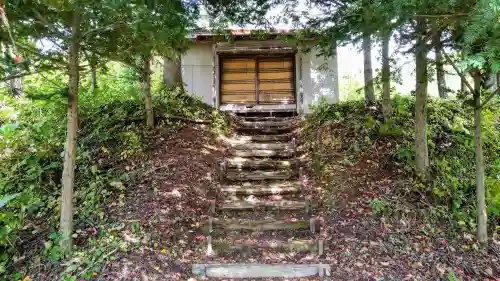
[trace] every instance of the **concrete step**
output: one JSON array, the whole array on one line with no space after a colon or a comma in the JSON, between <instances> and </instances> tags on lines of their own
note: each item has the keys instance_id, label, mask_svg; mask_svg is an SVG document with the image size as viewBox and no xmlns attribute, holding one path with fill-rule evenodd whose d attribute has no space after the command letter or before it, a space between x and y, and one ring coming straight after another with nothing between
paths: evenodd
<instances>
[{"instance_id":1,"label":"concrete step","mask_svg":"<svg viewBox=\"0 0 500 281\"><path fill-rule=\"evenodd\" d=\"M292 171L266 171L262 170L248 171L228 170L226 174L226 180L241 181L264 180L289 180L292 176Z\"/></svg>"},{"instance_id":2,"label":"concrete step","mask_svg":"<svg viewBox=\"0 0 500 281\"><path fill-rule=\"evenodd\" d=\"M239 143L231 144L231 145L234 149L245 150L293 150L294 148L293 144L291 143L278 142L264 143L255 143L249 142L247 143Z\"/></svg>"},{"instance_id":3,"label":"concrete step","mask_svg":"<svg viewBox=\"0 0 500 281\"><path fill-rule=\"evenodd\" d=\"M272 219L262 220L232 219L213 219L214 228L219 228L227 230L236 230L259 231L286 230L296 230L311 229L310 220L297 219L291 220L276 220Z\"/></svg>"},{"instance_id":4,"label":"concrete step","mask_svg":"<svg viewBox=\"0 0 500 281\"><path fill-rule=\"evenodd\" d=\"M285 181L281 182L277 182L265 184L261 184L249 182L247 182L237 185L225 185L220 187L220 190L223 192L229 193L237 195L253 195L257 196L270 195L298 193L301 191L301 183L298 181Z\"/></svg>"},{"instance_id":5,"label":"concrete step","mask_svg":"<svg viewBox=\"0 0 500 281\"><path fill-rule=\"evenodd\" d=\"M241 200L237 201L224 202L219 208L222 210L233 210L233 211L261 209L267 209L290 210L306 210L309 202L303 201L279 200L280 201L267 200L247 201Z\"/></svg>"},{"instance_id":6,"label":"concrete step","mask_svg":"<svg viewBox=\"0 0 500 281\"><path fill-rule=\"evenodd\" d=\"M244 263L242 264L192 264L192 273L203 277L222 278L302 278L318 276L318 277L331 276L331 269L329 265L323 264L248 264Z\"/></svg>"},{"instance_id":7,"label":"concrete step","mask_svg":"<svg viewBox=\"0 0 500 281\"><path fill-rule=\"evenodd\" d=\"M267 169L271 168L276 169L287 169L291 168L296 165L295 161L281 160L265 159L261 159L257 158L253 159L238 157L227 159L228 168L249 169L247 168L256 169Z\"/></svg>"},{"instance_id":8,"label":"concrete step","mask_svg":"<svg viewBox=\"0 0 500 281\"><path fill-rule=\"evenodd\" d=\"M295 153L294 152L293 150L275 150L265 149L267 150L260 149L244 150L236 149L231 152L232 156L242 157L268 157L285 158L289 158L293 157Z\"/></svg>"},{"instance_id":9,"label":"concrete step","mask_svg":"<svg viewBox=\"0 0 500 281\"><path fill-rule=\"evenodd\" d=\"M289 141L294 137L293 133L283 133L285 134L273 135L241 135L234 138L228 139L227 142L232 143L240 143L257 142L261 142L282 141Z\"/></svg>"}]
</instances>

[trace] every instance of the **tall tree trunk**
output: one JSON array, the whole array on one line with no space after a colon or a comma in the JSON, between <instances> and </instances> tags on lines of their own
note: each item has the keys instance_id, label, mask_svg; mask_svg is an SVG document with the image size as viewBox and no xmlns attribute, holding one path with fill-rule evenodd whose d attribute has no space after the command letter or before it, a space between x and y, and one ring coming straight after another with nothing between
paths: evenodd
<instances>
[{"instance_id":1,"label":"tall tree trunk","mask_svg":"<svg viewBox=\"0 0 500 281\"><path fill-rule=\"evenodd\" d=\"M440 31L436 25L434 28L433 35L432 39L435 52L435 56L436 72L437 81L439 97L444 99L448 98L447 90L446 87L445 74L442 56L442 54L441 29Z\"/></svg>"},{"instance_id":2,"label":"tall tree trunk","mask_svg":"<svg viewBox=\"0 0 500 281\"><path fill-rule=\"evenodd\" d=\"M180 58L177 54L176 57L172 59L166 58L164 58L163 78L165 87L168 88L173 88L179 86L183 87L182 86L182 81L181 60Z\"/></svg>"},{"instance_id":3,"label":"tall tree trunk","mask_svg":"<svg viewBox=\"0 0 500 281\"><path fill-rule=\"evenodd\" d=\"M97 88L98 87L96 78L96 67L95 65L91 65L91 75L90 79L91 85L91 92L94 92Z\"/></svg>"},{"instance_id":4,"label":"tall tree trunk","mask_svg":"<svg viewBox=\"0 0 500 281\"><path fill-rule=\"evenodd\" d=\"M474 77L474 91L473 95L475 104L474 109L474 124L475 146L476 174L476 186L477 208L477 241L484 246L487 244L487 217L485 195L485 170L481 136L481 123L482 115L480 94L481 92L481 76L478 70L473 73Z\"/></svg>"},{"instance_id":5,"label":"tall tree trunk","mask_svg":"<svg viewBox=\"0 0 500 281\"><path fill-rule=\"evenodd\" d=\"M467 88L466 85L465 80L461 78L461 87L460 89L462 93L463 93L467 92Z\"/></svg>"},{"instance_id":6,"label":"tall tree trunk","mask_svg":"<svg viewBox=\"0 0 500 281\"><path fill-rule=\"evenodd\" d=\"M363 43L362 45L364 57L364 88L365 98L368 103L375 103L374 83L373 78L372 72L371 53L371 36L369 32L363 32Z\"/></svg>"},{"instance_id":7,"label":"tall tree trunk","mask_svg":"<svg viewBox=\"0 0 500 281\"><path fill-rule=\"evenodd\" d=\"M17 78L11 79L9 82L12 96L17 97L24 95L24 91L21 76ZM14 52L13 47L7 45L6 47L10 57L14 59L16 58ZM17 68L20 73L22 71L20 67L18 66Z\"/></svg>"},{"instance_id":8,"label":"tall tree trunk","mask_svg":"<svg viewBox=\"0 0 500 281\"><path fill-rule=\"evenodd\" d=\"M152 128L154 125L154 117L153 104L151 92L151 65L150 67L152 55L150 51L147 55L142 55L142 63L143 63L141 71L142 76L141 79L142 85L142 89L144 97L146 113L146 119L147 127Z\"/></svg>"},{"instance_id":9,"label":"tall tree trunk","mask_svg":"<svg viewBox=\"0 0 500 281\"><path fill-rule=\"evenodd\" d=\"M68 111L67 116L67 137L64 160L64 165L62 177L62 187L61 210L60 224L61 240L61 247L66 255L70 254L72 249L73 204L74 174L76 155L77 116L77 102L79 79L79 62L80 40L80 16L78 8L76 6L74 13L68 65L69 83Z\"/></svg>"},{"instance_id":10,"label":"tall tree trunk","mask_svg":"<svg viewBox=\"0 0 500 281\"><path fill-rule=\"evenodd\" d=\"M5 51L10 57L15 60L17 51L16 44L14 40L11 32L9 23L4 7L4 2L0 0L0 18L3 26L6 28L12 45L5 44ZM24 94L24 90L22 84L22 78L20 77L18 78L14 78L9 81L9 85L11 92L12 96L18 97ZM17 69L20 70L19 66Z\"/></svg>"},{"instance_id":11,"label":"tall tree trunk","mask_svg":"<svg viewBox=\"0 0 500 281\"><path fill-rule=\"evenodd\" d=\"M384 35L382 39L382 81L383 85L382 98L382 109L385 122L387 122L392 114L392 109L390 91L391 91L390 82L390 70L389 51L390 31L387 31Z\"/></svg>"},{"instance_id":12,"label":"tall tree trunk","mask_svg":"<svg viewBox=\"0 0 500 281\"><path fill-rule=\"evenodd\" d=\"M416 47L416 90L415 113L415 156L416 172L417 176L424 180L427 178L427 174L429 163L427 137L427 87L428 83L427 62L426 58L428 51L426 44L425 37L427 29L425 19L419 18L417 22L416 32L417 36Z\"/></svg>"}]
</instances>

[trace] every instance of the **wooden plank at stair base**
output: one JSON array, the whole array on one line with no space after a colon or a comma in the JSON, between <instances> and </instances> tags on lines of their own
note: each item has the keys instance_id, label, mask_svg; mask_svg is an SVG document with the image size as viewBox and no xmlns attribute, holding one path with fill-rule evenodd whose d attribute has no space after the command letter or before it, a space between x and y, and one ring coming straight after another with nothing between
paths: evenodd
<instances>
[{"instance_id":1,"label":"wooden plank at stair base","mask_svg":"<svg viewBox=\"0 0 500 281\"><path fill-rule=\"evenodd\" d=\"M325 275L330 277L331 273L330 266L325 264L192 264L192 274L216 278L303 278L317 276L321 277Z\"/></svg>"},{"instance_id":2,"label":"wooden plank at stair base","mask_svg":"<svg viewBox=\"0 0 500 281\"><path fill-rule=\"evenodd\" d=\"M288 169L294 166L296 163L291 161L285 160L261 159L251 159L239 157L235 157L228 159L227 158L228 168L236 168L243 169L247 168L258 169L272 168L277 169Z\"/></svg>"},{"instance_id":3,"label":"wooden plank at stair base","mask_svg":"<svg viewBox=\"0 0 500 281\"><path fill-rule=\"evenodd\" d=\"M219 251L223 251L226 249L237 249L239 250L249 248L279 249L284 249L289 251L298 252L318 252L318 245L317 241L311 240L295 240L291 241L269 240L245 239L239 239L231 241L227 241L223 239L221 240L213 242L215 248Z\"/></svg>"},{"instance_id":4,"label":"wooden plank at stair base","mask_svg":"<svg viewBox=\"0 0 500 281\"><path fill-rule=\"evenodd\" d=\"M286 134L272 135L258 135L240 136L235 139L232 140L236 141L240 141L238 142L245 141L249 142L253 141L258 142L279 141L288 141L292 139L294 134L290 133L284 133Z\"/></svg>"},{"instance_id":5,"label":"wooden plank at stair base","mask_svg":"<svg viewBox=\"0 0 500 281\"><path fill-rule=\"evenodd\" d=\"M288 143L279 143L273 142L275 143L241 143L231 144L232 147L236 149L243 150L293 150L293 148L292 144Z\"/></svg>"},{"instance_id":6,"label":"wooden plank at stair base","mask_svg":"<svg viewBox=\"0 0 500 281\"><path fill-rule=\"evenodd\" d=\"M238 126L256 128L263 128L276 127L280 127L293 126L293 122L288 120L286 121L239 121L236 123Z\"/></svg>"},{"instance_id":7,"label":"wooden plank at stair base","mask_svg":"<svg viewBox=\"0 0 500 281\"><path fill-rule=\"evenodd\" d=\"M268 200L260 201L246 201L240 200L242 201L225 202L219 207L223 210L250 210L262 208L263 209L268 209L291 210L306 210L306 202L302 201L294 201L286 200L272 201Z\"/></svg>"},{"instance_id":8,"label":"wooden plank at stair base","mask_svg":"<svg viewBox=\"0 0 500 281\"><path fill-rule=\"evenodd\" d=\"M230 153L234 156L241 157L276 157L289 158L294 156L294 151L288 150L235 150Z\"/></svg>"},{"instance_id":9,"label":"wooden plank at stair base","mask_svg":"<svg viewBox=\"0 0 500 281\"><path fill-rule=\"evenodd\" d=\"M281 134L291 132L294 130L294 126L289 125L291 126L280 127L270 128L263 128L243 127L237 127L236 130L240 132L249 133L268 134Z\"/></svg>"},{"instance_id":10,"label":"wooden plank at stair base","mask_svg":"<svg viewBox=\"0 0 500 281\"><path fill-rule=\"evenodd\" d=\"M213 223L218 227L229 230L240 230L261 231L282 230L286 230L290 229L294 230L305 229L310 229L310 221L308 220L284 221L286 220L248 220L228 219L224 220L214 219Z\"/></svg>"},{"instance_id":11,"label":"wooden plank at stair base","mask_svg":"<svg viewBox=\"0 0 500 281\"><path fill-rule=\"evenodd\" d=\"M255 196L264 195L274 195L283 194L300 193L300 182L296 181L287 181L283 182L266 184L256 184L249 182L243 183L240 185L229 185L221 186L220 191L230 193L238 195L257 195Z\"/></svg>"},{"instance_id":12,"label":"wooden plank at stair base","mask_svg":"<svg viewBox=\"0 0 500 281\"><path fill-rule=\"evenodd\" d=\"M238 180L242 181L251 180L286 180L291 178L292 174L290 171L264 171L260 170L252 171L244 171L230 170L226 172L226 180Z\"/></svg>"},{"instance_id":13,"label":"wooden plank at stair base","mask_svg":"<svg viewBox=\"0 0 500 281\"><path fill-rule=\"evenodd\" d=\"M261 121L293 121L297 120L297 117L284 117L266 116L250 116L246 117L235 117L237 118L241 121L248 121L252 122Z\"/></svg>"}]
</instances>

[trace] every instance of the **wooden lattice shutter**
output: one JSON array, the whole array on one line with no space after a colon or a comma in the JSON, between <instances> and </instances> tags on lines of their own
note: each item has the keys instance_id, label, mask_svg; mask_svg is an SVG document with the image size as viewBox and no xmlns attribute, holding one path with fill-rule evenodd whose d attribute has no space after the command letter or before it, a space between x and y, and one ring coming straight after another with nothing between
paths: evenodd
<instances>
[{"instance_id":1,"label":"wooden lattice shutter","mask_svg":"<svg viewBox=\"0 0 500 281\"><path fill-rule=\"evenodd\" d=\"M294 80L293 57L282 57L280 58L259 58L258 65L258 76L259 104L273 104L294 103Z\"/></svg>"},{"instance_id":2,"label":"wooden lattice shutter","mask_svg":"<svg viewBox=\"0 0 500 281\"><path fill-rule=\"evenodd\" d=\"M221 102L224 104L256 104L256 59L252 58L225 58L221 60L222 79L221 80Z\"/></svg>"},{"instance_id":3,"label":"wooden lattice shutter","mask_svg":"<svg viewBox=\"0 0 500 281\"><path fill-rule=\"evenodd\" d=\"M221 104L287 104L295 102L295 95L294 70L293 57L259 57L237 58L221 58L221 78L220 82Z\"/></svg>"}]
</instances>

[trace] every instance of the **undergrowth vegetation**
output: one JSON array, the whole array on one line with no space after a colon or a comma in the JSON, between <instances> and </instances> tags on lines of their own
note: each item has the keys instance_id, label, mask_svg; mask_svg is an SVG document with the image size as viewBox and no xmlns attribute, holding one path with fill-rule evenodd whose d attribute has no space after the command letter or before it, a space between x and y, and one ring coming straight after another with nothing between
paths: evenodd
<instances>
[{"instance_id":1,"label":"undergrowth vegetation","mask_svg":"<svg viewBox=\"0 0 500 281\"><path fill-rule=\"evenodd\" d=\"M321 127L333 124L340 125L349 132L342 136L337 135L324 138L322 151L328 151L334 141L328 142L328 139L346 138L343 142L346 156L342 162L343 165L353 165L351 157L370 149L376 149L375 142L390 144L390 157L393 164L400 168L410 183L410 187L415 193L425 195L420 199L430 201L428 205L440 219L445 218L459 229L470 230L476 228L475 185L475 166L473 124L473 111L471 107L454 100L428 100L428 138L431 169L429 183L423 184L412 179L414 167L414 98L395 96L392 102L394 113L389 122L385 123L379 105L367 108L364 101L351 101L334 104L323 104L315 108L314 115L306 122L306 134L314 138ZM500 111L498 107L491 106L484 109L483 129L484 153L485 157L488 216L494 227L499 225L500 215L500 125L499 121ZM383 201L373 203L377 212L389 208ZM329 157L322 157L319 165L328 165Z\"/></svg>"},{"instance_id":2,"label":"undergrowth vegetation","mask_svg":"<svg viewBox=\"0 0 500 281\"><path fill-rule=\"evenodd\" d=\"M51 79L61 81L57 73L47 79L25 80L27 97L12 98L6 88L2 88L0 110L0 212L0 274L12 271L13 260L22 262L24 251L34 251L37 257L36 262L47 259L55 265L61 260L57 229L60 208L61 178L66 129L67 89L57 86ZM77 242L81 233L92 233L91 237L84 235L91 250L75 254L82 264L67 267L68 280L75 280L76 276L88 279L97 269L98 261L110 256L110 252L127 248L112 232L120 225L111 224L106 226L105 206L123 204L123 195L128 185L140 175L140 170L134 170L127 166L128 160L139 155L147 149L145 142L156 132L144 130L144 107L139 85L132 69L118 64L111 64L110 70L98 74L98 88L93 92L89 91L89 81L83 81L79 100L79 137L77 151L75 193L75 238ZM180 90L167 91L161 88L160 76L153 78L154 105L157 112L157 130L168 129L168 133L174 133L186 124L185 120L210 119L213 131L225 130L228 121L222 115ZM22 276L12 275L12 280Z\"/></svg>"}]
</instances>

